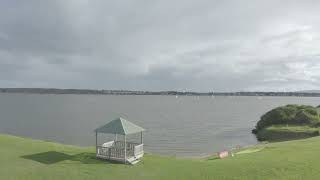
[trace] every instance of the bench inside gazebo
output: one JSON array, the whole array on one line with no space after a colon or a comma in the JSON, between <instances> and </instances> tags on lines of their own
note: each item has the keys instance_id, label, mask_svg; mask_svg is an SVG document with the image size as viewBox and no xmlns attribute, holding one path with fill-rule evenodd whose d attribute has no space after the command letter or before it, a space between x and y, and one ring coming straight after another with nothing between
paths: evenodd
<instances>
[{"instance_id":1,"label":"bench inside gazebo","mask_svg":"<svg viewBox=\"0 0 320 180\"><path fill-rule=\"evenodd\" d=\"M95 130L96 134L96 157L102 159L120 162L127 164L127 163L131 164L135 164L140 161L144 154L143 147L143 136L142 132L145 131L143 128L136 125L122 118L118 118L100 127ZM98 133L113 134L115 135L113 141L106 142L98 146ZM140 143L132 142L127 142L127 136L130 135L135 134L140 132ZM123 136L123 140L119 140L118 134Z\"/></svg>"}]
</instances>

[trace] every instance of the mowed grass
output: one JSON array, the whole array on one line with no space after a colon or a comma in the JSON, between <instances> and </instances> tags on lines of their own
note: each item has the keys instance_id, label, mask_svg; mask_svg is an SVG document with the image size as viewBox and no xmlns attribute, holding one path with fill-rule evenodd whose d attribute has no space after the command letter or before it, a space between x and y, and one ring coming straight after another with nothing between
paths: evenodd
<instances>
[{"instance_id":1,"label":"mowed grass","mask_svg":"<svg viewBox=\"0 0 320 180\"><path fill-rule=\"evenodd\" d=\"M15 179L28 180L48 180L52 179L57 180L107 179L114 180L151 180L155 179L168 180L174 179L185 180L191 179L195 180L230 179L320 179L320 138L318 137L300 140L260 145L252 148L261 150L250 153L237 154L233 157L229 157L224 159L214 159L210 160L202 159L180 159L172 157L163 157L152 155L146 155L140 163L134 166L109 163L105 161L95 160L94 148L84 148L34 140L5 135L0 135L0 179L7 180Z\"/></svg>"}]
</instances>

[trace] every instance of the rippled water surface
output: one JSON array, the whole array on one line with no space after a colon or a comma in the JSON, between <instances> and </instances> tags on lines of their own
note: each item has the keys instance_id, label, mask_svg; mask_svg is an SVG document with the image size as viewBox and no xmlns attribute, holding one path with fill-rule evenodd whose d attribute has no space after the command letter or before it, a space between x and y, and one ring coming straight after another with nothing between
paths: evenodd
<instances>
[{"instance_id":1,"label":"rippled water surface","mask_svg":"<svg viewBox=\"0 0 320 180\"><path fill-rule=\"evenodd\" d=\"M69 144L85 146L91 146L95 144L94 129L119 116L123 117L143 127L147 130L144 135L145 148L147 152L157 154L183 156L204 156L222 150L234 147L256 144L257 142L251 131L262 114L274 107L291 103L300 104L316 105L320 104L320 98L300 97L265 97L261 98L253 97L203 97L185 96L176 98L175 96L122 96L100 95L45 95L23 94L10 94L0 93L0 133L4 133ZM108 136L99 136L101 142L112 137ZM139 138L136 136L131 136L132 141Z\"/></svg>"}]
</instances>

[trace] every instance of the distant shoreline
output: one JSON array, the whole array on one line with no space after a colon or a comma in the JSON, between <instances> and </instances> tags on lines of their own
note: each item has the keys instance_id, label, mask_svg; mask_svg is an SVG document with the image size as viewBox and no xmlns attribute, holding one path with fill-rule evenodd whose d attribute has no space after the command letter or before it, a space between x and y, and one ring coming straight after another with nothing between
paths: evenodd
<instances>
[{"instance_id":1,"label":"distant shoreline","mask_svg":"<svg viewBox=\"0 0 320 180\"><path fill-rule=\"evenodd\" d=\"M120 90L104 90L82 89L68 89L46 88L0 88L0 93L13 93L36 94L81 94L104 95L161 95L184 96L277 96L310 97L320 97L320 92L251 92L247 91L237 92L193 92L171 91L142 91Z\"/></svg>"}]
</instances>

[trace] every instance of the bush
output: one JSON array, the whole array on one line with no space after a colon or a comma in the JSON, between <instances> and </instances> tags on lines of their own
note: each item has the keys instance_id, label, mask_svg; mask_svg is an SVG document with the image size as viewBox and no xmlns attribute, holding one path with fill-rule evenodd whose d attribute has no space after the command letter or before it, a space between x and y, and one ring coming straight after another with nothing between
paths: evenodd
<instances>
[{"instance_id":1,"label":"bush","mask_svg":"<svg viewBox=\"0 0 320 180\"><path fill-rule=\"evenodd\" d=\"M283 106L273 109L262 116L259 122L257 123L256 128L258 130L274 125L282 124L284 125L288 124L301 125L320 126L320 120L317 108L311 106L299 105L285 105L287 106Z\"/></svg>"},{"instance_id":2,"label":"bush","mask_svg":"<svg viewBox=\"0 0 320 180\"><path fill-rule=\"evenodd\" d=\"M285 141L287 140L302 139L317 136L319 136L319 130L314 128L311 128L307 126L288 126L290 127L285 126L281 126L277 125L279 126L274 126L262 129L256 135L257 139L260 141L268 141L272 142L279 141Z\"/></svg>"},{"instance_id":3,"label":"bush","mask_svg":"<svg viewBox=\"0 0 320 180\"><path fill-rule=\"evenodd\" d=\"M252 130L252 133L256 134L257 139L260 141L268 140L269 141L277 141L297 139L305 138L309 137L318 136L319 132L318 127L320 127L320 117L319 115L320 109L315 107L303 105L286 105L273 109L262 116L260 120L256 125L256 129Z\"/></svg>"}]
</instances>

